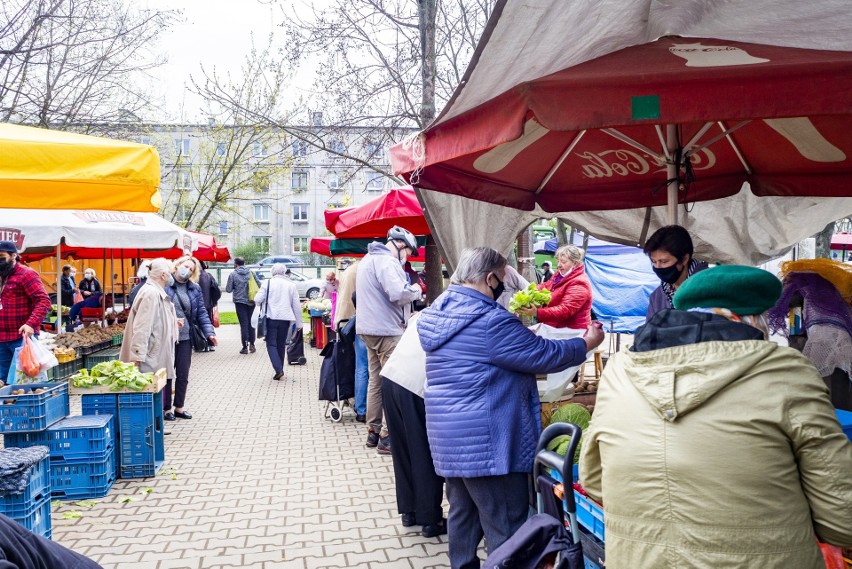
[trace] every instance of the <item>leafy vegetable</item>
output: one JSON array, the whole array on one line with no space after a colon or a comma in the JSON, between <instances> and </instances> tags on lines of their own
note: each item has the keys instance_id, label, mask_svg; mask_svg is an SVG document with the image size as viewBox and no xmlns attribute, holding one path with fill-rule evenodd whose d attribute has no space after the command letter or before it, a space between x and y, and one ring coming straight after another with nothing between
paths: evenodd
<instances>
[{"instance_id":1,"label":"leafy vegetable","mask_svg":"<svg viewBox=\"0 0 852 569\"><path fill-rule=\"evenodd\" d=\"M154 373L142 373L134 364L117 361L101 362L94 366L91 371L83 369L71 377L73 387L89 388L99 385L107 385L111 391L119 391L126 388L135 391L141 391L153 381Z\"/></svg>"},{"instance_id":2,"label":"leafy vegetable","mask_svg":"<svg viewBox=\"0 0 852 569\"><path fill-rule=\"evenodd\" d=\"M90 508L94 507L98 502L95 500L81 500L74 502L77 506L81 507Z\"/></svg>"},{"instance_id":3,"label":"leafy vegetable","mask_svg":"<svg viewBox=\"0 0 852 569\"><path fill-rule=\"evenodd\" d=\"M510 300L508 308L510 312L515 312L520 308L528 308L534 306L540 307L549 304L551 297L551 291L546 289L538 290L535 283L531 283L527 288L517 292Z\"/></svg>"},{"instance_id":4,"label":"leafy vegetable","mask_svg":"<svg viewBox=\"0 0 852 569\"><path fill-rule=\"evenodd\" d=\"M576 424L584 431L588 429L591 420L591 416L588 410L583 406L576 404L567 404L556 410L551 417L550 424L570 422ZM567 453L571 437L567 435L563 435L554 438L546 448L563 456ZM582 435L575 452L573 462L578 464L582 443Z\"/></svg>"},{"instance_id":5,"label":"leafy vegetable","mask_svg":"<svg viewBox=\"0 0 852 569\"><path fill-rule=\"evenodd\" d=\"M135 501L137 499L129 496L125 496L118 501L121 503L127 503Z\"/></svg>"},{"instance_id":6,"label":"leafy vegetable","mask_svg":"<svg viewBox=\"0 0 852 569\"><path fill-rule=\"evenodd\" d=\"M62 519L70 520L73 519L77 519L82 518L82 514L80 512L76 511L67 511L69 512L64 512L62 515Z\"/></svg>"}]
</instances>

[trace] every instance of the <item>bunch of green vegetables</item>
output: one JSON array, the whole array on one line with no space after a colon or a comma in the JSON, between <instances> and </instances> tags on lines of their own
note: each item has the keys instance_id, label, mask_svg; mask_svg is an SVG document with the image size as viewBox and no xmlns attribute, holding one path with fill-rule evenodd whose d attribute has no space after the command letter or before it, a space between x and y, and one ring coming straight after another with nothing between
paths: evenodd
<instances>
[{"instance_id":1,"label":"bunch of green vegetables","mask_svg":"<svg viewBox=\"0 0 852 569\"><path fill-rule=\"evenodd\" d=\"M550 420L550 424L558 423L562 422L567 423L573 423L580 427L581 431L586 431L589 427L591 420L591 415L587 409L581 405L572 403L563 406L553 413ZM563 456L567 453L570 443L571 437L567 435L556 436L548 445L547 449L555 452ZM578 464L582 445L582 434L581 436L574 455L573 462Z\"/></svg>"},{"instance_id":2,"label":"bunch of green vegetables","mask_svg":"<svg viewBox=\"0 0 852 569\"><path fill-rule=\"evenodd\" d=\"M87 369L83 369L71 377L72 386L82 388L88 388L100 385L107 385L111 391L119 391L125 388L134 391L141 391L153 381L154 374L141 372L134 364L117 361L101 362L94 366L90 373Z\"/></svg>"},{"instance_id":3,"label":"bunch of green vegetables","mask_svg":"<svg viewBox=\"0 0 852 569\"><path fill-rule=\"evenodd\" d=\"M531 283L527 288L517 292L510 300L508 308L510 312L514 312L521 308L529 308L533 306L540 307L549 304L551 297L551 291L546 289L538 290L536 284Z\"/></svg>"}]
</instances>

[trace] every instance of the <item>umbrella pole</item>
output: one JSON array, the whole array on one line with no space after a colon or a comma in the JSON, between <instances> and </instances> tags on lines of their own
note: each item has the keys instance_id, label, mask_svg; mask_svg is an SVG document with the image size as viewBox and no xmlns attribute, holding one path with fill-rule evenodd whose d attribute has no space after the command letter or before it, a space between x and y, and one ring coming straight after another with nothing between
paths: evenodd
<instances>
[{"instance_id":1,"label":"umbrella pole","mask_svg":"<svg viewBox=\"0 0 852 569\"><path fill-rule=\"evenodd\" d=\"M110 254L111 255L110 262L111 281L112 287L111 285L112 293L112 302L113 312L115 309L115 282L114 259L114 249L111 249Z\"/></svg>"},{"instance_id":2,"label":"umbrella pole","mask_svg":"<svg viewBox=\"0 0 852 569\"><path fill-rule=\"evenodd\" d=\"M127 292L125 276L125 264L124 251L122 248L120 257L121 269L122 300L123 309L126 308L127 296Z\"/></svg>"},{"instance_id":3,"label":"umbrella pole","mask_svg":"<svg viewBox=\"0 0 852 569\"><path fill-rule=\"evenodd\" d=\"M669 123L666 127L666 141L668 158L666 168L667 178L668 182L667 189L667 220L669 225L676 225L678 222L678 213L677 209L678 197L678 166L675 162L677 151L677 126Z\"/></svg>"},{"instance_id":4,"label":"umbrella pole","mask_svg":"<svg viewBox=\"0 0 852 569\"><path fill-rule=\"evenodd\" d=\"M63 324L61 286L61 259L60 244L57 244L56 249L56 270L57 278L56 283L57 303L56 301L57 309L57 316L55 334L61 334L64 328Z\"/></svg>"}]
</instances>

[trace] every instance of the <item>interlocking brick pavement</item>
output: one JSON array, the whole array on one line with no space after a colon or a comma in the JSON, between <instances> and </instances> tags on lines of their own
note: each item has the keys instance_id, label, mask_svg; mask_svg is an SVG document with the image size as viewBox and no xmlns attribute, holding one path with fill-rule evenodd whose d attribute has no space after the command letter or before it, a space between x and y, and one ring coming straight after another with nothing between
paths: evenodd
<instances>
[{"instance_id":1,"label":"interlocking brick pavement","mask_svg":"<svg viewBox=\"0 0 852 569\"><path fill-rule=\"evenodd\" d=\"M186 405L194 419L166 423L166 465L157 477L116 481L108 496L89 509L67 501L53 511L53 540L99 561L105 569L220 569L242 567L269 569L313 569L351 567L380 569L448 567L446 536L426 540L419 533L420 527L402 528L396 509L391 459L365 448L366 429L348 408L339 424L324 418L325 403L317 400L320 359L318 351L306 345L307 366L287 366L285 380L273 382L264 342L259 340L257 354L239 355L239 327L223 326L219 330L220 347L213 353L194 354ZM74 510L83 514L80 519L63 519L62 514ZM79 404L72 396L72 414Z\"/></svg>"}]
</instances>

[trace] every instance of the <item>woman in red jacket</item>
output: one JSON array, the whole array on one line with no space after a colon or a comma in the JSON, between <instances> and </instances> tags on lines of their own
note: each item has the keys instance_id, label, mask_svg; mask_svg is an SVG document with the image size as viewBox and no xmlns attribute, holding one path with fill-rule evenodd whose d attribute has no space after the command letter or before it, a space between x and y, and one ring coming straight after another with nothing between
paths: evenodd
<instances>
[{"instance_id":1,"label":"woman in red jacket","mask_svg":"<svg viewBox=\"0 0 852 569\"><path fill-rule=\"evenodd\" d=\"M537 308L519 309L522 314L536 317L538 322L559 328L586 329L591 323L592 291L590 283L585 273L584 261L584 252L576 246L566 245L556 250L557 272L546 282L537 286L540 290L546 288L552 292L551 302L545 307Z\"/></svg>"}]
</instances>

